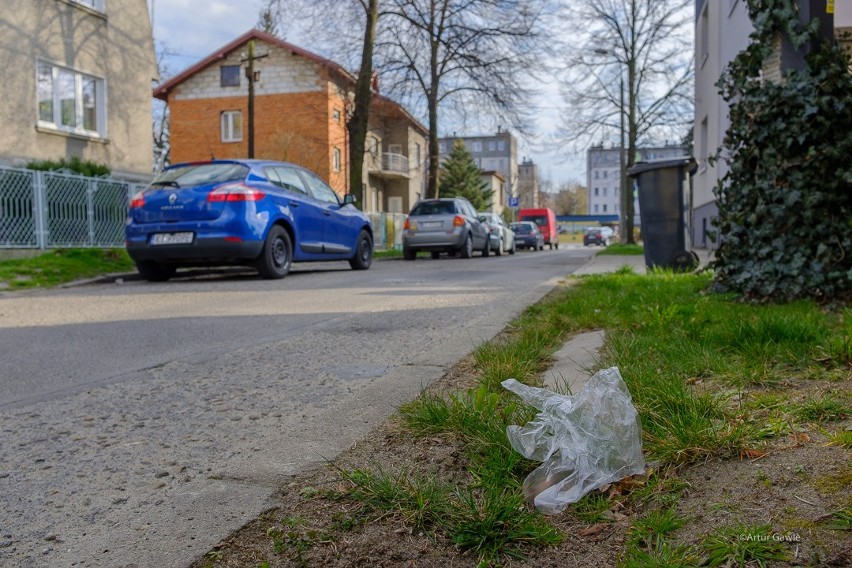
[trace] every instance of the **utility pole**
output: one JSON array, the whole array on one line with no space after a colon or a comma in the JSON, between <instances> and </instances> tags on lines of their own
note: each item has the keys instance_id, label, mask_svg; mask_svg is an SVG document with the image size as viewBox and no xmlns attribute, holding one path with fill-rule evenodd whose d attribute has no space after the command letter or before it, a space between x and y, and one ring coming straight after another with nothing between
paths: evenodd
<instances>
[{"instance_id":1,"label":"utility pole","mask_svg":"<svg viewBox=\"0 0 852 568\"><path fill-rule=\"evenodd\" d=\"M255 156L254 149L254 83L259 79L260 71L254 72L254 61L268 56L268 54L264 54L259 56L254 56L254 38L248 41L248 56L240 61L247 62L246 75L248 82L248 158L252 160Z\"/></svg>"}]
</instances>

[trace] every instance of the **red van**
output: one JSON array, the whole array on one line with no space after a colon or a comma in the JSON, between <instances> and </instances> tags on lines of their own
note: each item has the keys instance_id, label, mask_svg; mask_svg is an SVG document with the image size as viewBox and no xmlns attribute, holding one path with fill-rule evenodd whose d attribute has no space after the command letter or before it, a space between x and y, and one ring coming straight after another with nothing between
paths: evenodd
<instances>
[{"instance_id":1,"label":"red van","mask_svg":"<svg viewBox=\"0 0 852 568\"><path fill-rule=\"evenodd\" d=\"M536 223L544 237L544 242L551 249L558 248L559 242L558 231L555 214L553 210L549 208L537 208L535 209L521 209L519 212L519 221L530 221Z\"/></svg>"}]
</instances>

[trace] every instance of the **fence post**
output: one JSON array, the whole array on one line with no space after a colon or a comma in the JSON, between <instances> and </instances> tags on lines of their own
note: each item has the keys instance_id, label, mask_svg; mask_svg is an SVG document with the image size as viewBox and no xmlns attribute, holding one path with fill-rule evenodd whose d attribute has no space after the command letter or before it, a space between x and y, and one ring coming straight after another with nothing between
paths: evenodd
<instances>
[{"instance_id":1,"label":"fence post","mask_svg":"<svg viewBox=\"0 0 852 568\"><path fill-rule=\"evenodd\" d=\"M33 211L35 236L37 247L41 250L47 249L47 222L46 199L44 173L43 171L35 171L33 178Z\"/></svg>"},{"instance_id":2,"label":"fence post","mask_svg":"<svg viewBox=\"0 0 852 568\"><path fill-rule=\"evenodd\" d=\"M94 195L97 190L97 182L93 180L87 181L87 225L89 241L89 246L94 246L95 242L94 219Z\"/></svg>"}]
</instances>

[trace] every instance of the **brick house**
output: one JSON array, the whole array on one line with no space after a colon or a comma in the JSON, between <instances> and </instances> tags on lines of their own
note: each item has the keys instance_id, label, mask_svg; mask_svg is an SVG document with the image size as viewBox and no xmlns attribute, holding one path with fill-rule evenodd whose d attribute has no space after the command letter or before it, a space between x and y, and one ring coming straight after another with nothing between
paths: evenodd
<instances>
[{"instance_id":1,"label":"brick house","mask_svg":"<svg viewBox=\"0 0 852 568\"><path fill-rule=\"evenodd\" d=\"M340 195L347 193L349 160L346 120L353 100L356 78L338 64L259 30L250 30L204 59L157 87L154 96L168 103L170 110L171 162L249 157L247 58L249 42L253 42L254 96L254 157L292 162L313 170ZM389 99L376 95L371 110L371 122L364 167L365 203L361 205L368 211L387 211L389 202L406 210L421 190L423 175L409 160L416 150L424 147L426 130L400 106ZM384 154L382 144L392 144L401 160L385 163L377 157Z\"/></svg>"},{"instance_id":2,"label":"brick house","mask_svg":"<svg viewBox=\"0 0 852 568\"><path fill-rule=\"evenodd\" d=\"M146 0L127 0L122 3L102 0L32 0L5 4L0 14L0 64L6 71L6 78L0 86L3 102L0 106L0 121L5 126L0 141L0 165L19 167L31 161L79 158L110 166L114 176L142 181L150 179L153 162L152 152L150 84L158 73Z\"/></svg>"}]
</instances>

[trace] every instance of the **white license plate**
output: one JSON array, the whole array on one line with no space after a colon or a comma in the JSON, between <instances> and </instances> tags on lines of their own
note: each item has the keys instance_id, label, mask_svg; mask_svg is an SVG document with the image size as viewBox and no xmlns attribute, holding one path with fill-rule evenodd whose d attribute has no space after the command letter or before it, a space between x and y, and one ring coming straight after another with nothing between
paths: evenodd
<instances>
[{"instance_id":1,"label":"white license plate","mask_svg":"<svg viewBox=\"0 0 852 568\"><path fill-rule=\"evenodd\" d=\"M443 222L439 221L434 221L430 222L421 222L420 224L421 228L439 228L443 226Z\"/></svg>"},{"instance_id":2,"label":"white license plate","mask_svg":"<svg viewBox=\"0 0 852 568\"><path fill-rule=\"evenodd\" d=\"M174 233L158 233L153 235L150 241L151 245L161 245L184 244L191 244L194 239L194 232L176 232Z\"/></svg>"}]
</instances>

